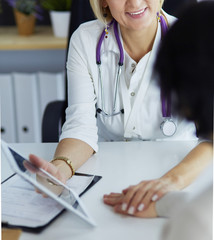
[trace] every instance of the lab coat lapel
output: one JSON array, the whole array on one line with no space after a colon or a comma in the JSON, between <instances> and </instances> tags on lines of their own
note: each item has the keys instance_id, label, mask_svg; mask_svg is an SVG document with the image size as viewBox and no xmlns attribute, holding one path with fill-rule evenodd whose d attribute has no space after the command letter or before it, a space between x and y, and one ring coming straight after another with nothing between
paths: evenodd
<instances>
[{"instance_id":1,"label":"lab coat lapel","mask_svg":"<svg viewBox=\"0 0 214 240\"><path fill-rule=\"evenodd\" d=\"M125 111L124 112L124 122L126 123L129 117L131 110L131 105L130 101L127 87L125 81L124 70L122 70L119 84L120 86L120 88L119 88L121 92L119 93L122 95L123 107ZM111 30L111 34L110 32L109 36L111 38L104 40L103 51L102 53L104 53L104 51L110 51L114 52L117 56L119 62L120 53L114 32L113 27L112 25ZM111 64L113 73L116 73L117 71L118 66L116 63L116 67L114 64L110 63ZM119 37L122 39L120 28L120 27L118 28L119 32ZM122 45L123 47L123 41L121 40ZM124 60L125 62L125 59ZM124 65L123 66L124 68Z\"/></svg>"},{"instance_id":2,"label":"lab coat lapel","mask_svg":"<svg viewBox=\"0 0 214 240\"><path fill-rule=\"evenodd\" d=\"M158 30L153 47L147 63L146 68L143 75L141 80L139 89L134 103L132 108L132 110L130 106L130 113L127 117L126 115L126 121L124 121L124 137L128 137L126 138L132 137L132 134L134 128L136 134L137 129L135 129L136 124L135 121L137 112L138 114L139 109L142 105L142 102L145 96L150 83L153 72L153 67L157 51L161 35L160 32L160 27L158 24ZM127 94L127 99L129 99L128 95Z\"/></svg>"},{"instance_id":3,"label":"lab coat lapel","mask_svg":"<svg viewBox=\"0 0 214 240\"><path fill-rule=\"evenodd\" d=\"M130 101L128 89L125 80L125 73L124 68L121 73L120 86L122 98L123 105L124 111L124 125L125 127L128 120L131 110L131 103ZM118 28L119 32L119 36L121 40L121 42L123 49L124 49L120 27ZM123 69L125 65L125 58L124 56L124 60ZM117 46L117 47L119 51L118 44Z\"/></svg>"},{"instance_id":4,"label":"lab coat lapel","mask_svg":"<svg viewBox=\"0 0 214 240\"><path fill-rule=\"evenodd\" d=\"M98 100L98 104L102 109L104 103L104 107L107 112L111 113L113 109L114 88L113 86L115 83L116 74L118 65L118 61L120 54L117 43L114 33L113 27L112 25L109 29L107 37L108 38L104 38L101 47L100 53L101 59L101 63L100 67L101 71L102 87L100 81L98 81L98 97L97 95ZM101 91L103 91L103 94L101 94ZM102 97L100 96L103 95Z\"/></svg>"},{"instance_id":5,"label":"lab coat lapel","mask_svg":"<svg viewBox=\"0 0 214 240\"><path fill-rule=\"evenodd\" d=\"M128 119L130 115L131 110L131 106L128 90L125 80L125 76L124 75L125 71L122 71L120 84L120 88L122 93L121 92L122 96L122 99L124 107L124 126L126 126Z\"/></svg>"}]
</instances>

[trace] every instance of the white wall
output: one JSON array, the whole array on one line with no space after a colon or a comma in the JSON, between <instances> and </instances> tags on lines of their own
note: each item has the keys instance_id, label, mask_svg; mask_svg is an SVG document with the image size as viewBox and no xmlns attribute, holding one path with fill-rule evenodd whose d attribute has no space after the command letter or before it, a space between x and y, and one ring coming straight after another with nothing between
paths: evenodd
<instances>
[{"instance_id":1,"label":"white wall","mask_svg":"<svg viewBox=\"0 0 214 240\"><path fill-rule=\"evenodd\" d=\"M34 72L38 71L55 72L59 72L64 70L65 68L66 54L66 50L13 50L15 51L9 50L1 50L0 53L0 73L21 72Z\"/></svg>"}]
</instances>

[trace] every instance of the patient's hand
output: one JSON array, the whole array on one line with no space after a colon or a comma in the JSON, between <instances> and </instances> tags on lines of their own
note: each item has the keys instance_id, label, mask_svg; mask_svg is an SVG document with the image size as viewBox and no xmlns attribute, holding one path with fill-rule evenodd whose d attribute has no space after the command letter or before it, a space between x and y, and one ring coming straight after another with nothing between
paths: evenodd
<instances>
[{"instance_id":1,"label":"patient's hand","mask_svg":"<svg viewBox=\"0 0 214 240\"><path fill-rule=\"evenodd\" d=\"M111 193L108 195L104 195L103 199L104 203L113 207L114 207L114 211L121 214L130 215L137 217L144 218L152 218L157 217L157 214L155 206L156 202L151 202L147 208L141 211L137 210L132 213L129 213L128 210L124 210L123 205L123 200L125 195L122 193Z\"/></svg>"},{"instance_id":2,"label":"patient's hand","mask_svg":"<svg viewBox=\"0 0 214 240\"><path fill-rule=\"evenodd\" d=\"M166 194L167 192L172 191L179 190L176 185L168 176L153 180L142 181L138 184L129 187L123 190L122 193L112 193L108 195L104 195L104 203L114 206L116 211L121 213L135 216L148 217L153 217L157 216L154 206L155 206L154 202L158 200Z\"/></svg>"}]
</instances>

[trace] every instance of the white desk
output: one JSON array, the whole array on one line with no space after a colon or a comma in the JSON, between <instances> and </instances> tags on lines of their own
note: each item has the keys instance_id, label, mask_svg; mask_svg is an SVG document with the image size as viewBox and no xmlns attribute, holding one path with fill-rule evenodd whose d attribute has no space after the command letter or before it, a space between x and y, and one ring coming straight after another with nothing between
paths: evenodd
<instances>
[{"instance_id":1,"label":"white desk","mask_svg":"<svg viewBox=\"0 0 214 240\"><path fill-rule=\"evenodd\" d=\"M82 200L98 225L96 228L91 227L78 217L66 211L60 216L49 226L45 230L38 234L34 234L23 232L21 236L20 240L60 240L68 240L72 239L79 240L107 240L111 239L132 240L159 240L161 231L163 226L167 220L162 218L150 219L143 219L120 215L114 213L111 207L103 204L102 199L103 194L113 192L117 192L132 184L136 184L142 180L151 179L159 177L180 161L198 142L115 142L113 143L99 143L100 148L99 152L89 159L78 171L88 173L100 175L103 177L92 189L82 196ZM47 143L39 144L10 144L13 148L27 158L29 153L34 153L46 159L51 159L55 150L56 144ZM3 160L2 165L2 178L11 173L7 164Z\"/></svg>"}]
</instances>

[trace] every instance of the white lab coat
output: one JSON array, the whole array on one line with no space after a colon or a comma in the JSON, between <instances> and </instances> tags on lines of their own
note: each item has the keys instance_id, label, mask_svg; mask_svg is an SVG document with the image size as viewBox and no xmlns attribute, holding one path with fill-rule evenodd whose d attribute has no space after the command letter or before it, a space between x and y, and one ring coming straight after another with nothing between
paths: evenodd
<instances>
[{"instance_id":1,"label":"white lab coat","mask_svg":"<svg viewBox=\"0 0 214 240\"><path fill-rule=\"evenodd\" d=\"M102 107L101 90L98 75L98 67L96 63L96 47L104 27L97 19L83 24L75 31L71 38L67 62L68 86L68 107L66 110L66 121L63 127L60 139L67 138L74 138L79 139L87 143L96 151L98 150L97 141L104 141L143 140L165 139L176 140L189 140L196 139L195 134L195 127L193 123L187 123L184 119L173 118L177 126L177 130L174 136L170 137L165 137L160 129L160 125L163 120L161 108L160 91L158 84L153 73L153 65L161 37L161 29L159 24L158 29L152 51L145 56L137 63L124 51L124 63L121 74L117 99L116 110L124 109L124 114L120 114L112 117L106 117L100 114L96 114L96 107ZM105 109L108 113L112 113L114 96L114 87L120 54L112 26L109 30L108 38L104 39L101 49L101 68L103 89L104 93L103 99L105 103ZM166 14L169 25L176 19Z\"/></svg>"}]
</instances>

